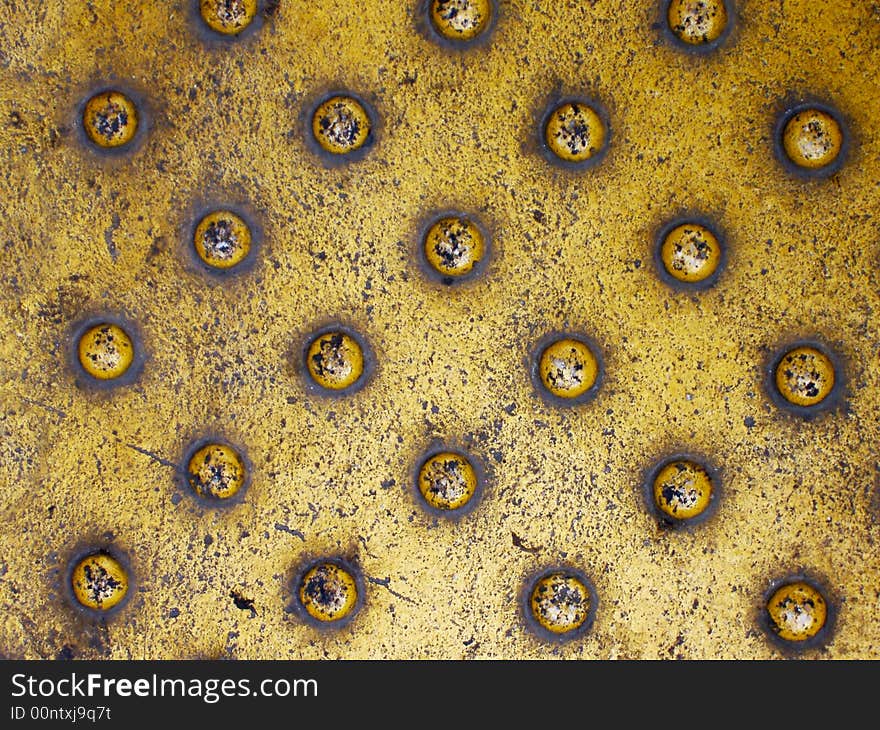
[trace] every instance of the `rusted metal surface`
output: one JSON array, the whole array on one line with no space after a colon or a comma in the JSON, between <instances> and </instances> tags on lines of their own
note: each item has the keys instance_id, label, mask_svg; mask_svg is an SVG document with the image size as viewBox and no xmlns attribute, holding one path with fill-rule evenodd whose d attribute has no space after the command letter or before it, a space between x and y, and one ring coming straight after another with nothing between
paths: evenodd
<instances>
[{"instance_id":1,"label":"rusted metal surface","mask_svg":"<svg viewBox=\"0 0 880 730\"><path fill-rule=\"evenodd\" d=\"M878 114L880 105L880 6L860 0L728 2L725 31L693 49L676 40L664 2L500 2L472 38L444 39L429 2L264 2L248 26L225 37L200 21L199 3L96 2L5 3L0 24L0 280L0 505L0 652L9 657L224 658L760 658L788 656L871 659L880 648L878 532ZM705 461L716 488L708 518L672 528L649 502L651 469L674 456ZM594 347L600 375L589 398L567 401L543 390L535 363L548 339L571 335ZM785 406L774 386L779 358L804 342L822 346L835 373L830 407ZM702 288L662 273L661 235L677 219L710 225L722 264ZM474 221L485 244L478 267L461 280L432 274L424 235L446 213ZM583 164L553 161L542 120L571 99L594 102L603 151ZM430 455L449 452L470 459L479 482L465 515L428 507L418 472ZM69 583L75 561L103 549L129 572L126 597L106 615L79 606ZM90 322L122 325L136 348L128 378L98 382L78 365L79 337ZM185 476L196 446L233 446L249 472L232 500L206 499ZM213 211L234 212L253 237L241 265L216 270L196 254L193 236L201 219ZM306 359L316 334L346 332L361 346L363 373L337 392L315 381ZM339 93L360 102L371 126L357 150L330 153L313 136L316 108ZM136 106L138 130L123 146L97 148L82 126L87 99L110 88ZM803 643L775 641L766 604L788 577L822 590L829 630L814 632L793 602L772 610ZM805 146L781 137L799 104L838 119L841 138L809 126ZM539 601L545 625L527 615L535 580L557 574L583 577L575 594ZM305 575L324 563L347 571L343 594L309 592L313 613L303 609ZM832 161L821 169L795 166L785 149ZM568 620L571 633L547 636Z\"/></svg>"}]
</instances>

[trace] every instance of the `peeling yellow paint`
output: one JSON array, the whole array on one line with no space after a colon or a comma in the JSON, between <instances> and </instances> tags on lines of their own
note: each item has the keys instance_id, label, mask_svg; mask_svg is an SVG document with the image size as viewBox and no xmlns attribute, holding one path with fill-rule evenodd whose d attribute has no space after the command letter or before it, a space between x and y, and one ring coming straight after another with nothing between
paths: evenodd
<instances>
[{"instance_id":1,"label":"peeling yellow paint","mask_svg":"<svg viewBox=\"0 0 880 730\"><path fill-rule=\"evenodd\" d=\"M217 658L777 658L786 652L765 632L766 594L776 578L806 573L820 580L837 620L811 657L873 658L879 653L877 444L880 439L877 111L880 106L880 16L863 0L731 1L724 41L693 54L669 37L663 2L498 2L490 31L467 44L444 44L431 29L427 2L264 2L247 32L225 39L209 38L194 3L15 3L0 27L0 485L0 654L14 657ZM644 496L645 473L664 454L703 453L717 470L720 490L711 518L692 529L664 529ZM560 644L530 632L522 605L532 575L557 565L575 566L592 580L598 601L590 630ZM659 227L689 211L701 211L724 232L724 274L707 290L679 289L662 280L655 258ZM839 358L839 407L805 418L776 403L768 362L789 343L825 342ZM260 233L246 275L218 276L189 265L196 201L236 201ZM535 347L549 333L587 333L601 355L602 381L592 400L571 408L544 397L534 381ZM486 487L475 507L457 520L438 519L417 499L413 473L431 443L454 443L485 468ZM492 251L478 277L443 287L424 275L423 232L432 215L459 209L483 223ZM551 100L598 99L607 111L607 152L586 170L548 162L542 122ZM356 619L321 631L288 607L298 594L297 566L339 554L363 583ZM76 325L109 314L133 325L140 373L112 388L84 387L76 366ZM845 151L822 178L795 174L784 154L778 126L792 109L817 100L840 113ZM181 476L193 438L217 435L240 447L252 466L248 488L227 506L195 499ZM369 379L332 397L312 386L304 356L313 334L342 322L369 344ZM124 605L98 619L68 601L70 561L90 546L125 556L132 586ZM322 100L347 89L374 112L369 155L321 155L311 132L312 114ZM135 141L111 153L89 144L81 126L85 100L108 88L124 90L142 113Z\"/></svg>"}]
</instances>

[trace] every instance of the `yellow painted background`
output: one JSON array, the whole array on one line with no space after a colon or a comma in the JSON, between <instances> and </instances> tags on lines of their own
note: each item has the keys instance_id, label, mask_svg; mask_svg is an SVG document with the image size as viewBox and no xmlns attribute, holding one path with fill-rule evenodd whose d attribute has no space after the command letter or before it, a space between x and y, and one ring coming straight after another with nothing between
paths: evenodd
<instances>
[{"instance_id":1,"label":"yellow painted background","mask_svg":"<svg viewBox=\"0 0 880 730\"><path fill-rule=\"evenodd\" d=\"M416 2L283 2L256 32L235 43L204 43L185 3L105 2L5 3L0 26L0 505L0 652L9 657L231 658L762 658L782 656L757 624L761 596L772 580L803 569L825 582L840 613L831 643L809 657L872 658L880 651L877 472L878 414L878 113L880 109L880 7L864 0L739 1L729 42L704 58L683 53L663 39L655 1L501 2L497 26L487 44L452 52L418 31ZM841 409L810 422L780 412L762 390L762 367L778 346L803 336L823 338L844 360L848 391ZM787 97L815 96L838 107L852 132L848 163L830 180L805 182L786 173L773 154L772 127ZM676 449L705 454L722 474L723 495L713 519L685 533L660 530L641 499L640 478L657 459ZM526 576L561 562L590 574L600 599L595 624L585 638L558 647L536 640L522 624L517 601ZM70 329L82 316L104 311L136 322L148 352L142 375L133 386L96 393L78 388L68 362ZM697 294L675 292L658 278L652 260L652 231L681 209L703 212L718 221L729 246L728 266L713 289ZM528 372L532 345L548 331L582 330L602 346L607 374L595 401L563 410L536 397ZM549 165L536 149L537 120L556 93L600 98L611 115L611 147L602 165L579 175ZM293 572L309 557L343 555L358 560L366 578L365 606L343 632L319 632L288 612ZM418 265L418 228L433 212L452 208L474 212L492 233L493 257L481 279L450 289L427 279ZM307 390L294 361L310 331L339 320L361 332L376 353L376 372L368 387L346 399L324 399ZM489 481L480 506L458 524L433 520L413 498L412 467L435 439L468 449L485 464ZM198 211L214 201L246 205L263 231L257 264L242 277L213 280L191 265L185 239ZM331 88L361 94L380 113L376 145L362 161L329 169L304 142L303 114ZM193 438L214 432L245 446L255 472L245 499L230 509L207 510L175 483L173 467ZM109 542L129 557L137 586L125 609L102 625L73 611L62 585L67 562L79 547ZM132 155L101 157L84 146L76 128L76 105L103 84L120 83L147 103L149 133ZM255 614L235 607L232 592L254 602Z\"/></svg>"}]
</instances>

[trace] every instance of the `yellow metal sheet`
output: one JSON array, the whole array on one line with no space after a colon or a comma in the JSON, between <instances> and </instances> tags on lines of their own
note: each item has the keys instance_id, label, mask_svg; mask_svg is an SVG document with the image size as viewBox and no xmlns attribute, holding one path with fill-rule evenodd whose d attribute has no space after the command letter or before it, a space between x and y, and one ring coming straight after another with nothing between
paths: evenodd
<instances>
[{"instance_id":1,"label":"yellow metal sheet","mask_svg":"<svg viewBox=\"0 0 880 730\"><path fill-rule=\"evenodd\" d=\"M490 28L469 47L441 44L417 2L264 2L253 27L230 41L208 33L190 2L95 2L5 2L0 20L0 333L0 505L0 653L20 658L773 658L789 652L769 639L761 621L766 593L778 579L803 574L822 585L833 614L832 632L807 657L876 658L880 650L878 533L878 112L880 108L880 8L862 0L743 0L731 3L730 34L709 53L689 53L671 42L659 1L499 2ZM849 147L839 172L823 179L800 178L779 162L774 130L781 113L799 100L823 102L841 113ZM643 481L657 461L677 452L701 456L716 471L717 503L709 519L682 530L664 529L646 505ZM836 356L839 402L813 419L779 408L766 387L766 368L785 345L802 340L821 342ZM723 233L727 262L714 286L678 291L659 276L654 257L656 231L683 212L701 215ZM549 641L522 617L527 581L556 565L576 568L593 583L597 606L590 630L567 642ZM592 400L570 407L540 396L531 375L538 342L552 332L585 334L601 353L602 378ZM591 99L607 114L608 148L599 163L578 171L550 163L540 143L541 120L554 99ZM426 275L419 243L426 224L446 211L466 212L482 224L490 244L486 265L466 282L449 286ZM130 326L143 365L132 382L109 388L88 387L75 365L75 328L92 317L114 317ZM302 354L314 331L340 323L364 339L370 372L362 389L328 398L309 385ZM456 521L425 510L415 488L421 457L440 446L471 454L483 481L476 505ZM191 254L191 235L201 213L219 205L232 206L252 223L255 241L250 269L228 276L210 276ZM193 442L213 436L243 448L250 483L232 504L215 506L197 498L177 472ZM344 559L357 575L360 605L345 626L315 627L296 607L299 574L320 558ZM338 90L356 95L372 113L372 143L357 160L334 162L316 152L308 117L317 103ZM73 559L95 547L114 551L130 573L129 599L104 618L77 609L68 584ZM111 86L128 92L141 113L142 135L120 154L99 153L85 141L79 114L91 93Z\"/></svg>"}]
</instances>

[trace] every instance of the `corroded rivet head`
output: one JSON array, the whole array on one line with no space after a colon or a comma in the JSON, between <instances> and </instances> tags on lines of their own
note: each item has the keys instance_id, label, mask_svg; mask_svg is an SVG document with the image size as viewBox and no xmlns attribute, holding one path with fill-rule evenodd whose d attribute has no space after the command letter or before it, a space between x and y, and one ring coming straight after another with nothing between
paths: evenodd
<instances>
[{"instance_id":1,"label":"corroded rivet head","mask_svg":"<svg viewBox=\"0 0 880 730\"><path fill-rule=\"evenodd\" d=\"M543 132L545 145L560 160L570 163L584 163L591 160L604 150L607 139L607 131L605 123L597 110L585 102L572 101L560 104L553 109L546 119Z\"/></svg>"},{"instance_id":2,"label":"corroded rivet head","mask_svg":"<svg viewBox=\"0 0 880 730\"><path fill-rule=\"evenodd\" d=\"M671 0L667 13L667 19L670 30L681 42L693 46L698 46L712 43L721 38L727 28L728 16L725 0Z\"/></svg>"},{"instance_id":3,"label":"corroded rivet head","mask_svg":"<svg viewBox=\"0 0 880 730\"><path fill-rule=\"evenodd\" d=\"M665 233L661 242L659 256L665 271L669 276L682 283L703 283L709 281L718 270L723 255L721 243L715 233L705 225L694 222L684 222Z\"/></svg>"},{"instance_id":4,"label":"corroded rivet head","mask_svg":"<svg viewBox=\"0 0 880 730\"><path fill-rule=\"evenodd\" d=\"M424 238L423 249L427 262L438 275L451 281L469 275L485 256L485 239L479 227L471 220L462 216L444 216L431 225Z\"/></svg>"},{"instance_id":5,"label":"corroded rivet head","mask_svg":"<svg viewBox=\"0 0 880 730\"><path fill-rule=\"evenodd\" d=\"M593 589L586 577L574 571L560 569L546 572L535 581L528 593L527 608L528 616L540 633L549 638L560 639L568 639L581 634L588 630L594 616L596 597Z\"/></svg>"},{"instance_id":6,"label":"corroded rivet head","mask_svg":"<svg viewBox=\"0 0 880 730\"><path fill-rule=\"evenodd\" d=\"M108 149L120 148L133 140L138 130L139 119L138 112L133 101L121 92L113 90L99 92L87 100L83 112L83 127L88 138L97 146Z\"/></svg>"},{"instance_id":7,"label":"corroded rivet head","mask_svg":"<svg viewBox=\"0 0 880 730\"><path fill-rule=\"evenodd\" d=\"M99 323L87 329L80 337L78 344L78 356L79 362L85 372L95 379L107 381L121 377L129 370L134 359L134 346L131 338L120 326L110 323Z\"/></svg>"},{"instance_id":8,"label":"corroded rivet head","mask_svg":"<svg viewBox=\"0 0 880 730\"><path fill-rule=\"evenodd\" d=\"M462 508L470 502L478 488L478 479L476 471L470 461L462 455L454 452L444 451L431 456L421 465L418 475L418 489L428 505L436 509L446 511L454 511Z\"/></svg>"},{"instance_id":9,"label":"corroded rivet head","mask_svg":"<svg viewBox=\"0 0 880 730\"><path fill-rule=\"evenodd\" d=\"M336 95L321 103L314 112L312 119L312 132L318 144L325 152L335 155L344 155L352 153L364 147L371 138L372 122L365 106L352 96Z\"/></svg>"},{"instance_id":10,"label":"corroded rivet head","mask_svg":"<svg viewBox=\"0 0 880 730\"><path fill-rule=\"evenodd\" d=\"M782 585L775 590L767 602L766 610L771 630L781 639L787 642L807 642L816 637L826 625L828 617L828 609L826 600L819 588L806 581L795 580Z\"/></svg>"},{"instance_id":11,"label":"corroded rivet head","mask_svg":"<svg viewBox=\"0 0 880 730\"><path fill-rule=\"evenodd\" d=\"M205 23L215 32L225 35L237 35L246 29L252 22L256 16L258 8L258 0L200 0L200 14Z\"/></svg>"},{"instance_id":12,"label":"corroded rivet head","mask_svg":"<svg viewBox=\"0 0 880 730\"><path fill-rule=\"evenodd\" d=\"M208 443L195 451L189 458L186 475L188 483L197 494L202 497L220 500L230 499L238 493L244 484L247 476L247 468L241 455L231 446L220 443Z\"/></svg>"},{"instance_id":13,"label":"corroded rivet head","mask_svg":"<svg viewBox=\"0 0 880 730\"><path fill-rule=\"evenodd\" d=\"M800 346L786 352L781 358L775 368L775 385L778 393L788 402L795 406L806 407L819 405L833 392L836 378L834 364L828 355L814 346Z\"/></svg>"},{"instance_id":14,"label":"corroded rivet head","mask_svg":"<svg viewBox=\"0 0 880 730\"><path fill-rule=\"evenodd\" d=\"M703 514L710 505L714 495L712 478L704 466L692 460L681 459L672 461L661 468L654 478L652 486L652 493L655 505L663 517L675 521L684 521L691 520Z\"/></svg>"},{"instance_id":15,"label":"corroded rivet head","mask_svg":"<svg viewBox=\"0 0 880 730\"><path fill-rule=\"evenodd\" d=\"M326 561L314 565L302 576L297 593L302 608L314 619L323 623L332 623L342 621L351 615L358 603L358 586L354 575L342 566L334 562Z\"/></svg>"},{"instance_id":16,"label":"corroded rivet head","mask_svg":"<svg viewBox=\"0 0 880 730\"><path fill-rule=\"evenodd\" d=\"M835 163L841 154L844 142L844 133L837 119L829 112L819 108L807 107L796 111L785 123L782 133L782 145L787 158L797 167L809 170L819 170Z\"/></svg>"},{"instance_id":17,"label":"corroded rivet head","mask_svg":"<svg viewBox=\"0 0 880 730\"><path fill-rule=\"evenodd\" d=\"M491 22L493 9L491 0L430 0L430 20L435 30L444 38L451 41L467 42L472 40L484 32Z\"/></svg>"},{"instance_id":18,"label":"corroded rivet head","mask_svg":"<svg viewBox=\"0 0 880 730\"><path fill-rule=\"evenodd\" d=\"M360 344L354 337L343 331L328 331L316 337L310 344L306 354L306 367L313 381L323 388L334 391L341 391L352 387L363 377L365 368L364 352Z\"/></svg>"},{"instance_id":19,"label":"corroded rivet head","mask_svg":"<svg viewBox=\"0 0 880 730\"><path fill-rule=\"evenodd\" d=\"M538 374L542 385L550 393L559 398L573 400L585 395L597 382L599 374L599 364L596 356L588 344L578 339L565 337L556 340L547 345L539 355Z\"/></svg>"},{"instance_id":20,"label":"corroded rivet head","mask_svg":"<svg viewBox=\"0 0 880 730\"><path fill-rule=\"evenodd\" d=\"M239 264L247 257L252 245L252 236L248 224L238 215L228 210L219 210L210 213L203 217L195 229L193 243L198 257L208 266L218 269L229 269Z\"/></svg>"},{"instance_id":21,"label":"corroded rivet head","mask_svg":"<svg viewBox=\"0 0 880 730\"><path fill-rule=\"evenodd\" d=\"M106 611L118 605L126 597L129 586L129 580L126 570L117 559L104 552L95 552L76 561L71 574L71 587L75 598L83 607L97 611Z\"/></svg>"}]
</instances>

